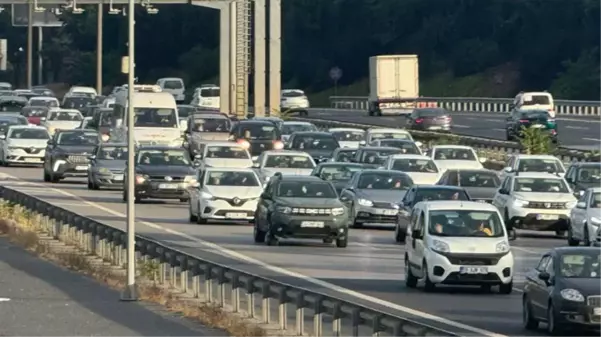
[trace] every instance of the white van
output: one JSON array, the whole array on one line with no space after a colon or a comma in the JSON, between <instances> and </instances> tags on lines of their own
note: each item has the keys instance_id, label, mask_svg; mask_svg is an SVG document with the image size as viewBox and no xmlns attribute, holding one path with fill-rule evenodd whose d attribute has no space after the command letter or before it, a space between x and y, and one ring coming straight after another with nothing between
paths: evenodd
<instances>
[{"instance_id":1,"label":"white van","mask_svg":"<svg viewBox=\"0 0 601 337\"><path fill-rule=\"evenodd\" d=\"M179 121L175 99L170 93L164 92L134 92L133 97L133 103L135 116L134 129L134 134L135 140L138 145L161 145L178 147L182 146L183 142L182 136L179 127ZM127 127L128 93L126 91L117 93L111 119L111 130L109 135L111 142L127 142Z\"/></svg>"},{"instance_id":2,"label":"white van","mask_svg":"<svg viewBox=\"0 0 601 337\"><path fill-rule=\"evenodd\" d=\"M195 89L194 96L190 104L201 108L220 109L220 88L217 86L204 86Z\"/></svg>"},{"instance_id":3,"label":"white van","mask_svg":"<svg viewBox=\"0 0 601 337\"><path fill-rule=\"evenodd\" d=\"M185 86L184 81L180 78L162 78L157 81L156 85L160 86L163 92L167 92L173 95L177 102L183 102L185 99Z\"/></svg>"},{"instance_id":4,"label":"white van","mask_svg":"<svg viewBox=\"0 0 601 337\"><path fill-rule=\"evenodd\" d=\"M550 117L555 119L555 109L554 100L551 94L547 92L520 92L515 98L513 104L513 110L544 110L548 111Z\"/></svg>"},{"instance_id":5,"label":"white van","mask_svg":"<svg viewBox=\"0 0 601 337\"><path fill-rule=\"evenodd\" d=\"M65 95L65 96L69 96L73 94L83 94L87 96L94 97L98 95L98 94L95 88L84 86L74 86L69 89L69 90Z\"/></svg>"},{"instance_id":6,"label":"white van","mask_svg":"<svg viewBox=\"0 0 601 337\"><path fill-rule=\"evenodd\" d=\"M419 280L424 280L425 291L432 291L437 284L458 285L478 285L485 289L498 285L501 294L510 294L513 288L514 262L505 225L499 212L493 205L470 201L424 201L416 204L412 211L407 232L405 259L405 279L407 287L414 288Z\"/></svg>"}]
</instances>

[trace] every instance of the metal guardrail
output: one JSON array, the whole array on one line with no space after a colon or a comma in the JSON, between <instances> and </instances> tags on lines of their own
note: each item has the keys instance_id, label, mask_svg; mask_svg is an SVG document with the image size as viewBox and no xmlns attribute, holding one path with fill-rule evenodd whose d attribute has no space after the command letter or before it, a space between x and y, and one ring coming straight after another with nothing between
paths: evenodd
<instances>
[{"instance_id":1,"label":"metal guardrail","mask_svg":"<svg viewBox=\"0 0 601 337\"><path fill-rule=\"evenodd\" d=\"M513 102L513 98L483 98L461 97L420 97L418 102L432 102L436 103L438 107L444 108L450 111L483 112L502 113L510 111L510 106ZM584 116L601 116L601 102L595 101L555 100L556 112L559 115ZM368 111L368 96L329 96L331 108Z\"/></svg>"},{"instance_id":2,"label":"metal guardrail","mask_svg":"<svg viewBox=\"0 0 601 337\"><path fill-rule=\"evenodd\" d=\"M295 312L295 331L298 336L305 335L305 308L312 312L313 330L311 335L318 337L324 335L325 328L323 323L326 318L332 322L333 336L364 336L367 328L375 336L383 334L394 336L458 336L453 333L341 299L305 289L208 261L173 248L151 239L138 235L136 239L136 250L138 257L147 260L153 260L159 263L158 284L167 284L180 291L192 294L194 297L237 313L244 313L250 318L258 319L265 323L276 323L282 331L289 329L288 308L293 305ZM127 234L123 231L51 204L38 198L4 186L0 186L0 196L3 200L17 205L33 213L44 229L56 239L62 239L71 244L75 244L85 253L98 256L115 266L124 266L126 262L126 252ZM270 302L276 300L278 314L277 320L272 320ZM261 302L257 305L255 295L259 295ZM246 311L242 302L245 301Z\"/></svg>"}]
</instances>

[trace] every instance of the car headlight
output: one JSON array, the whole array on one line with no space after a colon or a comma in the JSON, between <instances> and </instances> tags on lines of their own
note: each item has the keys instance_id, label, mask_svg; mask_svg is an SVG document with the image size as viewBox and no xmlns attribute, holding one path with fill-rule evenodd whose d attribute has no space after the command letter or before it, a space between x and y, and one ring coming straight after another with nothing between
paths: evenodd
<instances>
[{"instance_id":1,"label":"car headlight","mask_svg":"<svg viewBox=\"0 0 601 337\"><path fill-rule=\"evenodd\" d=\"M395 204L391 204L392 208L395 209L399 209L399 205Z\"/></svg>"},{"instance_id":2,"label":"car headlight","mask_svg":"<svg viewBox=\"0 0 601 337\"><path fill-rule=\"evenodd\" d=\"M576 206L577 202L578 201L570 201L572 202L567 202L566 205L567 208L570 209L574 208Z\"/></svg>"},{"instance_id":3,"label":"car headlight","mask_svg":"<svg viewBox=\"0 0 601 337\"><path fill-rule=\"evenodd\" d=\"M111 173L110 170L104 167L100 167L102 168L98 168L98 172L102 174L109 174Z\"/></svg>"},{"instance_id":4,"label":"car headlight","mask_svg":"<svg viewBox=\"0 0 601 337\"><path fill-rule=\"evenodd\" d=\"M186 176L184 179L184 183L185 183L192 186L196 186L198 185L198 181L195 176Z\"/></svg>"},{"instance_id":5,"label":"car headlight","mask_svg":"<svg viewBox=\"0 0 601 337\"><path fill-rule=\"evenodd\" d=\"M358 199L358 204L362 206L371 207L373 206L373 202L369 200L365 199Z\"/></svg>"},{"instance_id":6,"label":"car headlight","mask_svg":"<svg viewBox=\"0 0 601 337\"><path fill-rule=\"evenodd\" d=\"M331 210L332 215L337 216L343 215L345 213L345 209L343 208L335 208Z\"/></svg>"},{"instance_id":7,"label":"car headlight","mask_svg":"<svg viewBox=\"0 0 601 337\"><path fill-rule=\"evenodd\" d=\"M527 201L519 199L515 199L513 203L513 206L516 207L524 207L528 205L530 203Z\"/></svg>"},{"instance_id":8,"label":"car headlight","mask_svg":"<svg viewBox=\"0 0 601 337\"><path fill-rule=\"evenodd\" d=\"M563 299L570 301L579 302L584 302L585 298L584 297L578 290L569 288L568 289L564 289L560 291L560 293Z\"/></svg>"},{"instance_id":9,"label":"car headlight","mask_svg":"<svg viewBox=\"0 0 601 337\"><path fill-rule=\"evenodd\" d=\"M601 224L601 219L596 217L592 217L589 219L591 224L598 226L600 226Z\"/></svg>"},{"instance_id":10,"label":"car headlight","mask_svg":"<svg viewBox=\"0 0 601 337\"><path fill-rule=\"evenodd\" d=\"M577 193L581 196L584 195L585 191L583 190L581 190Z\"/></svg>"},{"instance_id":11,"label":"car headlight","mask_svg":"<svg viewBox=\"0 0 601 337\"><path fill-rule=\"evenodd\" d=\"M504 253L509 251L510 249L509 243L505 241L500 241L502 242L497 243L496 248L496 252L499 253Z\"/></svg>"},{"instance_id":12,"label":"car headlight","mask_svg":"<svg viewBox=\"0 0 601 337\"><path fill-rule=\"evenodd\" d=\"M278 206L277 208L276 206L276 211L280 213L287 214L291 213L291 209L290 207L282 206Z\"/></svg>"},{"instance_id":13,"label":"car headlight","mask_svg":"<svg viewBox=\"0 0 601 337\"><path fill-rule=\"evenodd\" d=\"M203 191L203 192L200 193L200 198L203 199L212 200L214 196L209 193Z\"/></svg>"},{"instance_id":14,"label":"car headlight","mask_svg":"<svg viewBox=\"0 0 601 337\"><path fill-rule=\"evenodd\" d=\"M439 253L445 253L450 252L450 248L448 244L444 242L437 240L433 240L432 243L432 250Z\"/></svg>"}]
</instances>

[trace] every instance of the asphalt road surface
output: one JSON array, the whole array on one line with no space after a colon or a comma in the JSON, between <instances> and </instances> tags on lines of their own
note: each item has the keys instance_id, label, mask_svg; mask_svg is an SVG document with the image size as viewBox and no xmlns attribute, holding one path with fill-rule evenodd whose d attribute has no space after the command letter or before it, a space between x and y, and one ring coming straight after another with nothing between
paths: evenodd
<instances>
[{"instance_id":1,"label":"asphalt road surface","mask_svg":"<svg viewBox=\"0 0 601 337\"><path fill-rule=\"evenodd\" d=\"M6 238L0 238L0 336L209 336L224 335L224 333L203 327L196 323L161 311L158 307L140 302L134 303L119 302L119 293L88 278L38 258L8 242Z\"/></svg>"},{"instance_id":2,"label":"asphalt road surface","mask_svg":"<svg viewBox=\"0 0 601 337\"><path fill-rule=\"evenodd\" d=\"M535 266L543 252L552 247L565 245L565 240L556 238L550 234L529 234L512 243L516 266L515 291L510 295L481 292L479 288L442 287L434 293L425 293L420 289L408 289L404 287L403 246L394 243L392 231L378 228L351 229L349 247L344 249L309 241L284 241L277 247L253 244L252 227L247 224L218 224L200 225L188 223L188 204L175 201L148 201L136 206L138 232L214 262L226 264L292 284L334 295L397 315L409 317L467 335L510 336L533 335L521 327L521 300L524 271ZM43 183L41 168L0 168L2 184L42 198L62 207L124 230L126 209L120 191L89 191L82 180L67 180L58 184Z\"/></svg>"},{"instance_id":3,"label":"asphalt road surface","mask_svg":"<svg viewBox=\"0 0 601 337\"><path fill-rule=\"evenodd\" d=\"M601 145L601 117L566 117L557 117L559 139L561 146L585 150L599 149ZM506 140L505 125L506 114L496 113L458 112L451 112L453 123L452 133L457 134ZM404 116L393 116L369 117L365 111L351 110L323 109L313 109L310 113L309 118L313 117L338 121L392 127L403 127L407 124Z\"/></svg>"}]
</instances>

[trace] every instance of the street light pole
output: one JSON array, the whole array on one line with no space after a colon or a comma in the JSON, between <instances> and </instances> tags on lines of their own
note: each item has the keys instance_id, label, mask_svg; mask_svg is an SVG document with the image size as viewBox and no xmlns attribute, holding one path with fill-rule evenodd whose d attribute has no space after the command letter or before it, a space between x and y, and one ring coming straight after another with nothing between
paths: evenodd
<instances>
[{"instance_id":1,"label":"street light pole","mask_svg":"<svg viewBox=\"0 0 601 337\"><path fill-rule=\"evenodd\" d=\"M134 18L135 11L134 0L128 0L128 30L129 34L128 43L128 94L127 117L127 141L128 145L127 176L127 283L125 288L121 295L121 300L126 301L134 301L138 300L138 291L135 278L135 208L134 204L135 198L135 166L134 125L135 121L134 116L134 108L133 103L135 70L134 53L134 27L135 23Z\"/></svg>"},{"instance_id":2,"label":"street light pole","mask_svg":"<svg viewBox=\"0 0 601 337\"><path fill-rule=\"evenodd\" d=\"M96 72L96 89L98 94L102 96L103 77L102 79L103 73L103 4L102 2L98 4L97 15L97 49Z\"/></svg>"},{"instance_id":3,"label":"street light pole","mask_svg":"<svg viewBox=\"0 0 601 337\"><path fill-rule=\"evenodd\" d=\"M27 89L30 89L32 86L33 61L33 20L34 4L30 1L28 5L28 17L27 40L27 63L26 68L27 66L27 80L26 78Z\"/></svg>"}]
</instances>

